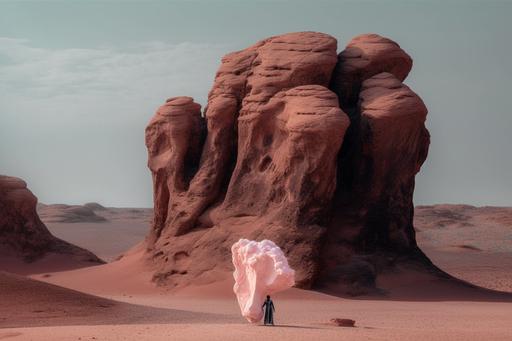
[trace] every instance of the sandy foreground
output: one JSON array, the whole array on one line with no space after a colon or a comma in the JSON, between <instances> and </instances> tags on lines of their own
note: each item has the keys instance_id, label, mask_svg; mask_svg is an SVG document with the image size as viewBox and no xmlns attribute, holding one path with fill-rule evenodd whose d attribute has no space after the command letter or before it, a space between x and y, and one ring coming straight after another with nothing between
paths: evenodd
<instances>
[{"instance_id":1,"label":"sandy foreground","mask_svg":"<svg viewBox=\"0 0 512 341\"><path fill-rule=\"evenodd\" d=\"M418 244L434 263L447 272L454 276L483 287L503 291L512 292L512 207L477 207L466 205L432 205L434 206L416 206L414 222Z\"/></svg>"},{"instance_id":2,"label":"sandy foreground","mask_svg":"<svg viewBox=\"0 0 512 341\"><path fill-rule=\"evenodd\" d=\"M13 338L21 340L229 340L270 338L280 340L286 339L299 340L510 340L512 336L512 303L443 301L439 302L420 302L365 300L349 300L295 290L287 293L288 297L275 297L277 309L277 327L267 327L251 325L240 319L238 308L233 298L218 299L164 296L155 294L119 296L113 298L150 307L167 307L167 309L185 309L190 312L208 312L213 314L209 317L189 315L190 322L176 321L180 316L173 317L172 312L163 312L169 320L156 323L140 320L124 324L106 324L102 321L90 321L89 325L30 327L0 329L0 339ZM356 328L347 328L331 326L325 324L331 317L344 317L356 319ZM149 311L147 319L155 318Z\"/></svg>"},{"instance_id":3,"label":"sandy foreground","mask_svg":"<svg viewBox=\"0 0 512 341\"><path fill-rule=\"evenodd\" d=\"M379 286L386 289L389 294L381 297L340 298L317 292L292 289L273 297L277 311L275 328L249 324L241 317L236 300L231 290L232 280L177 290L154 287L151 281L151 273L139 260L139 250L135 248L119 260L105 265L60 272L44 271L44 259L38 269L20 269L19 273L29 274L34 280L9 274L0 274L0 340L237 340L241 339L310 340L512 340L512 295L452 285L410 271L382 278ZM494 245L508 242L510 225L498 227L483 218L484 223L493 225L487 229L498 237L490 245L480 242L481 232L471 229L472 220L467 219L466 230L452 224L442 230L438 224L419 226L418 240L427 253L440 267L475 283L490 283L493 289L509 290L512 286L509 245L503 247ZM108 260L115 259L119 250L124 250L139 242L147 227L147 216L130 218L121 211L109 215L108 221L99 223L47 223L50 230L57 236L87 248ZM356 328L339 327L328 324L331 318L349 318L356 321ZM128 229L131 233L119 233L119 229ZM434 221L423 214L424 221Z\"/></svg>"}]
</instances>

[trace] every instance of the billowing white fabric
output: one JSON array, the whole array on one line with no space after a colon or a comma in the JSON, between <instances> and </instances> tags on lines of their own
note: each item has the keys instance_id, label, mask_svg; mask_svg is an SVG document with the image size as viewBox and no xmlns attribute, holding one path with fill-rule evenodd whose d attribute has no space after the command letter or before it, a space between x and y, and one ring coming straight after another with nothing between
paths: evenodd
<instances>
[{"instance_id":1,"label":"billowing white fabric","mask_svg":"<svg viewBox=\"0 0 512 341\"><path fill-rule=\"evenodd\" d=\"M275 243L269 240L263 240L259 242L245 239L241 239L232 246L232 259L235 269L233 275L235 280L235 284L233 290L237 297L242 314L249 322L254 323L260 321L263 316L262 306L266 296L292 287L295 283L295 271L291 269L283 252Z\"/></svg>"}]
</instances>

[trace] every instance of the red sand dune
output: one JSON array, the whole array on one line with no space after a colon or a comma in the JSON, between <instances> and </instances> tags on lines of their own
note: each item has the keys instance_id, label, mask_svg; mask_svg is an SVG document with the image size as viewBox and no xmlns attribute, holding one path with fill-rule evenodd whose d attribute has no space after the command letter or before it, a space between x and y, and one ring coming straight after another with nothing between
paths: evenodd
<instances>
[{"instance_id":1,"label":"red sand dune","mask_svg":"<svg viewBox=\"0 0 512 341\"><path fill-rule=\"evenodd\" d=\"M170 323L187 322L198 323L202 321L218 321L226 322L227 319L221 316L166 309L161 309L134 305L98 297L12 274L0 272L0 328L52 326L97 325L110 324Z\"/></svg>"}]
</instances>

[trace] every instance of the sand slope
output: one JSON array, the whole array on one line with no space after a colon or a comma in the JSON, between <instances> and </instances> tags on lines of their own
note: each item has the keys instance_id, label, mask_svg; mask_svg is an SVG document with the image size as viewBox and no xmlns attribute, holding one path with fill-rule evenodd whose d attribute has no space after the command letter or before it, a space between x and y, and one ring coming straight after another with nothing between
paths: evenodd
<instances>
[{"instance_id":1,"label":"sand slope","mask_svg":"<svg viewBox=\"0 0 512 341\"><path fill-rule=\"evenodd\" d=\"M163 293L161 289L155 289L152 294L149 290L124 287L117 295L113 286L104 290L104 296L128 302L162 309L187 310L198 314L219 314L224 317L224 322L215 315L210 318L201 318L191 315L189 320L164 324L136 321L122 326L116 323L88 326L0 329L0 336L19 332L18 339L47 340L93 339L104 340L230 340L253 339L300 340L455 340L511 340L512 304L497 302L378 300L367 298L359 300L340 298L309 291L294 289L274 296L277 327L264 327L247 323L241 318L234 295L229 295L230 281L206 286L191 287L176 293ZM345 328L329 325L328 321L335 317L356 319L356 328ZM54 275L53 280L67 280L69 286L85 269ZM91 285L88 291L98 290ZM94 268L97 272L104 266ZM81 283L82 290L87 285Z\"/></svg>"},{"instance_id":2,"label":"sand slope","mask_svg":"<svg viewBox=\"0 0 512 341\"><path fill-rule=\"evenodd\" d=\"M336 339L371 340L509 340L512 336L512 295L488 291L451 281L445 281L420 273L415 273L413 269L398 269L397 273L383 278L379 284L385 291L384 295L351 299L337 297L312 291L293 289L274 296L277 311L276 320L279 326L271 328L250 325L241 317L232 289L233 279L201 286L191 286L184 288L158 288L150 283L151 273L141 262L138 254L142 250L135 248L120 260L106 265L52 274L48 277L34 276L40 279L107 298L128 303L163 309L185 310L197 313L215 313L226 317L226 322L206 318L200 325L191 325L192 321L171 325L140 325L118 326L112 325L91 329L85 327L71 330L65 327L55 328L22 329L23 336L50 333L55 340L65 340L67 336L83 337L88 335L107 340L230 340L268 338L302 340L332 340ZM345 328L329 325L330 318L350 318L356 320L357 328Z\"/></svg>"},{"instance_id":3,"label":"sand slope","mask_svg":"<svg viewBox=\"0 0 512 341\"><path fill-rule=\"evenodd\" d=\"M78 325L123 324L146 323L165 323L211 321L222 320L219 316L175 310L153 308L129 304L98 297L20 276L0 271L0 328L15 327Z\"/></svg>"}]
</instances>

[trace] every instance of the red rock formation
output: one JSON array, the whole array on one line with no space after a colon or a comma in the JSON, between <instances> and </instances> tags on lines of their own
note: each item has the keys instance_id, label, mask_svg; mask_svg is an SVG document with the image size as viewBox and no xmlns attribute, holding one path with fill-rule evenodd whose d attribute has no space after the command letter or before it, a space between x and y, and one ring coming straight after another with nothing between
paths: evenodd
<instances>
[{"instance_id":1,"label":"red rock formation","mask_svg":"<svg viewBox=\"0 0 512 341\"><path fill-rule=\"evenodd\" d=\"M360 255L367 253L377 255L382 250L410 255L417 252L412 223L412 196L415 175L426 157L428 146L428 133L424 126L426 109L421 100L407 87L401 83L411 68L412 60L396 43L376 35L358 36L337 58L335 38L321 33L303 32L273 37L224 57L208 99L205 115L207 129L205 138L199 105L185 97L173 100L159 109L146 130L146 143L149 153L149 166L154 178L155 214L151 233L147 243L148 257L157 267L155 280L177 286L207 282L222 278L230 269L230 246L240 238L273 240L286 252L290 264L297 272L298 285L304 287L336 281L353 282L339 273L344 267L356 263L355 280L368 277L367 286L373 285L377 269L373 260L360 261ZM340 107L350 111L350 120Z\"/></svg>"},{"instance_id":2,"label":"red rock formation","mask_svg":"<svg viewBox=\"0 0 512 341\"><path fill-rule=\"evenodd\" d=\"M75 260L83 266L85 262L91 265L102 263L96 256L88 251L73 245L54 237L48 230L39 218L36 211L37 199L27 187L26 183L22 179L0 175L0 253L4 256L11 256L20 258L28 262L34 261L49 253L63 254Z\"/></svg>"},{"instance_id":3,"label":"red rock formation","mask_svg":"<svg viewBox=\"0 0 512 341\"><path fill-rule=\"evenodd\" d=\"M380 211L385 212L385 216L379 216L379 226L373 227L374 230L386 231L384 243L389 244L395 249L408 249L415 245L412 223L413 208L412 201L414 186L414 178L427 156L429 141L429 135L424 125L427 113L427 109L420 98L405 85L392 75L388 73L380 73L364 81L360 95L361 133L361 152L352 167L355 174L353 183L358 183L362 202L368 207L377 206ZM369 215L373 214L370 209Z\"/></svg>"},{"instance_id":4,"label":"red rock formation","mask_svg":"<svg viewBox=\"0 0 512 341\"><path fill-rule=\"evenodd\" d=\"M201 116L201 106L193 101L191 97L175 97L167 100L165 104L160 107L146 129L146 144L148 148L149 158L148 165L153 175L154 197L154 215L151 239L157 240L165 226L168 217L172 220L168 224L173 224L180 216L178 200L183 199L188 189L191 176L196 170L201 151L203 136L203 120Z\"/></svg>"},{"instance_id":5,"label":"red rock formation","mask_svg":"<svg viewBox=\"0 0 512 341\"><path fill-rule=\"evenodd\" d=\"M321 279L326 283L339 282L339 276L347 276L344 281L348 283L347 292L357 293L360 286L370 286L374 284L375 275L381 270L383 258L391 260L400 255L421 255L416 245L413 223L413 204L414 178L426 158L429 142L429 135L424 125L427 109L419 97L390 73L381 73L363 81L359 98L359 104L353 122L353 129L358 132L350 136L345 153L340 158L339 169L342 176L334 200L334 209L322 255L323 262Z\"/></svg>"},{"instance_id":6,"label":"red rock formation","mask_svg":"<svg viewBox=\"0 0 512 341\"><path fill-rule=\"evenodd\" d=\"M364 80L382 72L387 72L392 74L401 81L406 78L412 67L412 60L408 54L401 49L399 45L391 40L376 34L364 34L356 37L351 40L343 51L338 56L339 60L332 79L332 87L338 94L342 108L346 110L357 103L361 85Z\"/></svg>"}]
</instances>

